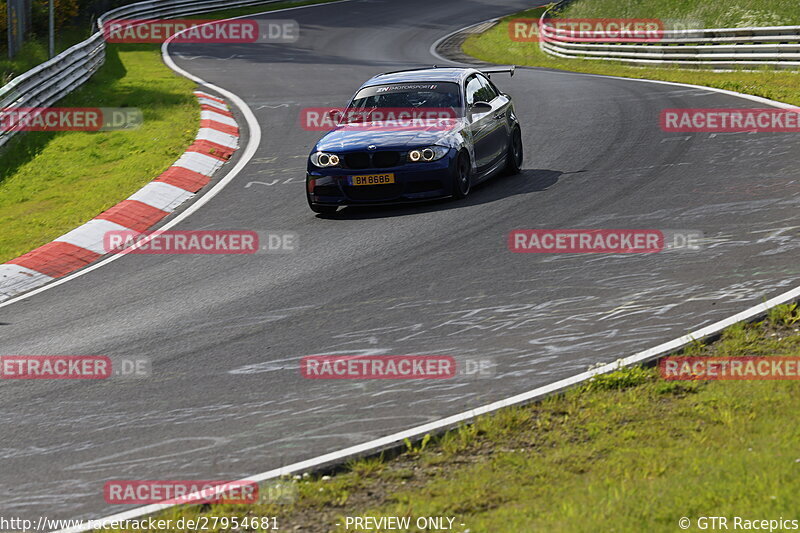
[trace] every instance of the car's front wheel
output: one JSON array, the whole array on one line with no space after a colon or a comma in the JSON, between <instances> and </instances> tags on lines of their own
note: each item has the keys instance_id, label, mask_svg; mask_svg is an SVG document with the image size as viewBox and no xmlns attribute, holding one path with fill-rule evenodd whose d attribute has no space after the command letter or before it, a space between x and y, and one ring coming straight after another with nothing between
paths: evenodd
<instances>
[{"instance_id":1,"label":"car's front wheel","mask_svg":"<svg viewBox=\"0 0 800 533\"><path fill-rule=\"evenodd\" d=\"M453 198L460 199L465 197L469 194L471 186L471 167L469 157L465 152L461 152L459 155L454 168L453 175Z\"/></svg>"},{"instance_id":2,"label":"car's front wheel","mask_svg":"<svg viewBox=\"0 0 800 533\"><path fill-rule=\"evenodd\" d=\"M523 161L523 145L521 135L521 131L519 127L515 127L512 133L507 154L505 172L509 175L515 175L520 173Z\"/></svg>"}]
</instances>

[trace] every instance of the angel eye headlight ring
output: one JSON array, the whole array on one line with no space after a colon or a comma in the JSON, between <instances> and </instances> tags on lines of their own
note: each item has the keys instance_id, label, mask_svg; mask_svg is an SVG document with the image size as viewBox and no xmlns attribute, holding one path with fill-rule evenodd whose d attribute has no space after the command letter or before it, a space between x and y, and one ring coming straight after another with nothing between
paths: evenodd
<instances>
[{"instance_id":1,"label":"angel eye headlight ring","mask_svg":"<svg viewBox=\"0 0 800 533\"><path fill-rule=\"evenodd\" d=\"M340 162L340 159L338 155L329 153L321 152L317 152L311 155L311 163L316 166L322 168L328 168L338 166Z\"/></svg>"},{"instance_id":2,"label":"angel eye headlight ring","mask_svg":"<svg viewBox=\"0 0 800 533\"><path fill-rule=\"evenodd\" d=\"M449 151L448 147L434 145L434 146L411 150L408 154L408 160L413 163L426 162L430 162L438 160L446 156Z\"/></svg>"}]
</instances>

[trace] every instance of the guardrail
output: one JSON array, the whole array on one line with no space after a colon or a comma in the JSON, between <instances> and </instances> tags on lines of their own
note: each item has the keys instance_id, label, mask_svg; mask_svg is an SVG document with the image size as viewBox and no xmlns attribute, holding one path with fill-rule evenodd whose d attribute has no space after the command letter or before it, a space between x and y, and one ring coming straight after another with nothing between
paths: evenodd
<instances>
[{"instance_id":1,"label":"guardrail","mask_svg":"<svg viewBox=\"0 0 800 533\"><path fill-rule=\"evenodd\" d=\"M769 66L787 68L800 68L800 26L667 30L659 31L659 39L651 42L608 42L614 40L598 38L596 42L584 37L578 38L571 36L569 30L557 28L545 22L549 9L539 19L540 47L545 53L562 58L596 59L636 64L669 64L681 66L711 66L722 68Z\"/></svg>"},{"instance_id":2,"label":"guardrail","mask_svg":"<svg viewBox=\"0 0 800 533\"><path fill-rule=\"evenodd\" d=\"M102 65L105 59L106 44L102 29L105 21L117 19L141 17L154 18L172 18L197 14L222 9L273 3L280 0L153 0L128 5L110 11L101 16L97 21L98 31L86 40L73 46L49 60L15 78L0 89L0 109L15 108L38 108L50 106L86 82ZM18 131L17 130L0 131L0 147L4 146Z\"/></svg>"}]
</instances>

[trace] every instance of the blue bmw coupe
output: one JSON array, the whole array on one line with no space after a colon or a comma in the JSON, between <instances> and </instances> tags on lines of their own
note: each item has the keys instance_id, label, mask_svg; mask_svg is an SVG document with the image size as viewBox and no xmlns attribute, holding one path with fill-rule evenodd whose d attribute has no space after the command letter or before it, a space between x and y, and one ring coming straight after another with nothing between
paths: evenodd
<instances>
[{"instance_id":1,"label":"blue bmw coupe","mask_svg":"<svg viewBox=\"0 0 800 533\"><path fill-rule=\"evenodd\" d=\"M514 73L514 67L484 69L435 67L386 73L374 77L360 87L346 109L329 111L333 127L315 146L308 160L306 191L309 206L315 213L332 214L341 206L395 204L450 197L462 198L468 195L472 186L500 173L517 174L520 170L523 159L523 146L520 127L511 98L499 90L489 78L492 73Z\"/></svg>"}]
</instances>

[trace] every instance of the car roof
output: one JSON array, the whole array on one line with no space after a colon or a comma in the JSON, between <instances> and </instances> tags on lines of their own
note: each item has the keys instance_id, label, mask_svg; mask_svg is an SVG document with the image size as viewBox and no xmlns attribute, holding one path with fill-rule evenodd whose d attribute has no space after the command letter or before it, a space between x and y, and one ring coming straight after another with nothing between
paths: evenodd
<instances>
[{"instance_id":1,"label":"car roof","mask_svg":"<svg viewBox=\"0 0 800 533\"><path fill-rule=\"evenodd\" d=\"M468 76L479 71L471 68L424 68L386 73L375 76L366 82L362 87L380 85L393 83L414 82L460 82Z\"/></svg>"}]
</instances>

